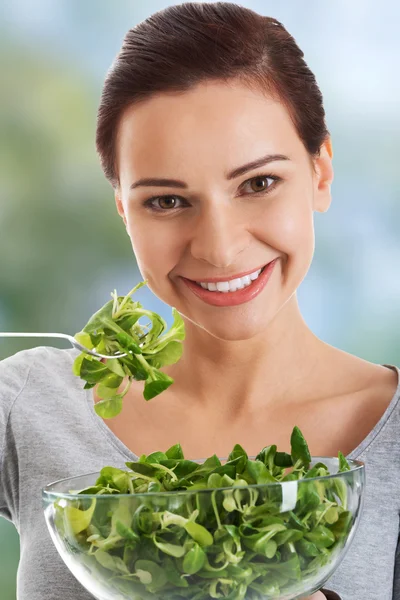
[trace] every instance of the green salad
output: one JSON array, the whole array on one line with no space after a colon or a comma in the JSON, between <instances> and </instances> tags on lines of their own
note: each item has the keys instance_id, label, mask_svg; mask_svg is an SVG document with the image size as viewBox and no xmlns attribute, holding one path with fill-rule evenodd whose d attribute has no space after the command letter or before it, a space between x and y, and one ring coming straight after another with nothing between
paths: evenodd
<instances>
[{"instance_id":1,"label":"green salad","mask_svg":"<svg viewBox=\"0 0 400 600\"><path fill-rule=\"evenodd\" d=\"M209 600L213 598L260 600L266 594L279 597L299 581L316 574L321 567L328 564L347 536L355 516L347 509L347 487L342 478L312 479L331 474L321 461L310 468L311 456L306 442L299 428L295 426L291 436L291 454L278 451L276 445L265 446L253 460L239 444L235 445L224 465L215 454L201 463L186 459L179 443L164 452L158 451L141 457L137 462L127 462L128 471L109 466L104 467L93 486L70 492L83 497L68 504L56 501L58 527L74 551L78 548L85 556L85 564L95 577L107 578L110 589L126 594L126 598ZM282 485L256 485L298 481L294 505L282 512L283 489ZM347 459L339 452L339 473L350 469Z\"/></svg>"},{"instance_id":2,"label":"green salad","mask_svg":"<svg viewBox=\"0 0 400 600\"><path fill-rule=\"evenodd\" d=\"M144 281L138 284L124 297L118 296L116 290L111 294L113 299L108 302L92 316L83 330L75 334L75 339L89 349L93 349L101 354L111 355L119 352L128 353L126 357L106 359L104 363L98 358L83 352L76 357L73 366L73 373L86 381L84 390L97 386L96 393L102 400L94 405L96 413L103 418L111 418L116 416L122 411L122 400L128 391L133 380L144 380L143 397L149 401L173 384L173 379L160 371L161 367L176 363L181 358L183 347L181 343L185 336L184 321L174 307L172 310L174 319L172 325L168 331L166 321L157 313L144 309L138 301L133 301L130 296L148 282ZM138 321L144 317L150 324L143 327ZM126 379L127 383L121 393L117 391Z\"/></svg>"}]
</instances>

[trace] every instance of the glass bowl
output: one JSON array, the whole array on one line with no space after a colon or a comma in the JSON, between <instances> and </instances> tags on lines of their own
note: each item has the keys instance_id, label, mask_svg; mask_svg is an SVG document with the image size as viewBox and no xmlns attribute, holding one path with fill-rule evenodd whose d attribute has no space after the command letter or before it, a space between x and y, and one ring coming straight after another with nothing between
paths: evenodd
<instances>
[{"instance_id":1,"label":"glass bowl","mask_svg":"<svg viewBox=\"0 0 400 600\"><path fill-rule=\"evenodd\" d=\"M357 529L364 499L365 465L361 461L347 459L351 470L339 472L339 459L334 457L312 457L310 467L321 461L328 469L330 475L283 482L209 489L125 494L79 494L79 490L93 486L101 473L93 473L54 482L43 488L42 495L45 518L52 539L62 559L75 577L97 600L210 600L214 598L233 600L290 600L314 593L324 585L344 558Z\"/></svg>"}]
</instances>

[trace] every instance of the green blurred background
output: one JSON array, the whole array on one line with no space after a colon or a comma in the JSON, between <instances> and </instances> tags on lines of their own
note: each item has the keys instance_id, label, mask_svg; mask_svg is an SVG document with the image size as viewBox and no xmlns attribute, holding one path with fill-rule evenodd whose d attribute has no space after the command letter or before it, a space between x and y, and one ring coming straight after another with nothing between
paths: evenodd
<instances>
[{"instance_id":1,"label":"green blurred background","mask_svg":"<svg viewBox=\"0 0 400 600\"><path fill-rule=\"evenodd\" d=\"M5 1L0 29L0 331L50 331L76 333L95 310L109 299L112 288L124 294L140 279L128 237L114 206L112 190L102 175L94 145L96 111L104 77L128 29L152 13L174 3L160 1L124 1L37 0ZM325 100L328 124L333 140L335 176L332 206L326 215L315 214L316 254L311 268L298 293L303 314L313 331L327 342L373 362L400 364L400 340L396 325L400 317L399 236L400 171L398 167L399 111L400 90L397 75L400 43L396 24L400 21L400 6L393 0L376 3L362 0L321 3L317 0L288 0L284 3L242 0L241 4L281 20L305 52L305 58L316 75ZM12 524L0 518L0 568L1 600L15 600L19 547L17 534ZM171 310L144 288L138 294L141 301L171 322ZM33 345L28 340L0 341L0 359Z\"/></svg>"}]
</instances>

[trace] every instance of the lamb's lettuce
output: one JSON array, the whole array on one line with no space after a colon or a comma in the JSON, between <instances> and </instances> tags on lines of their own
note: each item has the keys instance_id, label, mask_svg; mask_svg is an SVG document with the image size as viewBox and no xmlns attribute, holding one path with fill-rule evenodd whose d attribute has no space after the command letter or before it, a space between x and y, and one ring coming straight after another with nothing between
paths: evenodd
<instances>
[{"instance_id":1,"label":"lamb's lettuce","mask_svg":"<svg viewBox=\"0 0 400 600\"><path fill-rule=\"evenodd\" d=\"M103 468L98 478L90 488L69 491L75 495L71 505L56 501L56 520L60 534L71 548L81 553L80 559L93 576L106 582L118 597L163 600L224 598L228 600L293 597L293 590L301 590L301 580L309 581L338 556L356 518L348 505L347 493L351 488L351 481L345 482L346 477L322 477L330 474L326 465L319 461L310 469L310 455L307 444L299 428L295 426L291 436L291 454L279 453L275 445L265 446L253 461L239 444L235 445L224 465L215 454L201 463L186 459L179 443L164 452L158 451L142 455L137 462L127 462L128 471L109 466ZM292 500L292 505L284 508L282 482L298 482L297 494ZM350 469L347 459L339 452L339 474Z\"/></svg>"},{"instance_id":2,"label":"lamb's lettuce","mask_svg":"<svg viewBox=\"0 0 400 600\"><path fill-rule=\"evenodd\" d=\"M73 372L86 382L83 389L89 389L97 386L96 393L101 400L95 404L95 413L104 418L113 418L122 411L122 401L129 389L133 380L144 381L143 395L146 400L150 400L165 390L173 383L173 379L161 371L162 367L176 363L180 359L183 350L182 341L185 337L184 322L177 310L172 307L173 323L168 332L166 322L161 316L154 312L143 308L140 302L132 300L131 295L148 282L144 281L138 284L125 296L118 296L116 290L111 294L113 298L94 314L83 329L73 337L89 349L93 349L101 354L112 355L119 352L128 354L122 358L99 359L83 352L76 357L73 366ZM140 318L146 318L146 326L139 322ZM125 381L122 391L118 391Z\"/></svg>"}]
</instances>

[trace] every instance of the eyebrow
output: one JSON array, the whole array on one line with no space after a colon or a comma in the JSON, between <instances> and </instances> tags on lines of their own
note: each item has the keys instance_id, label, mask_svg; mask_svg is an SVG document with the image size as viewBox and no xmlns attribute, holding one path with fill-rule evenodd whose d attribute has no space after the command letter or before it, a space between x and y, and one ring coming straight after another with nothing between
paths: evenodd
<instances>
[{"instance_id":1,"label":"eyebrow","mask_svg":"<svg viewBox=\"0 0 400 600\"><path fill-rule=\"evenodd\" d=\"M270 154L265 156L264 156L239 167L238 167L226 174L226 179L231 180L247 172L276 161L286 161L291 159L283 154ZM142 178L135 182L130 187L130 189L134 189L140 186L153 187L151 186L170 187L175 187L187 189L188 185L184 181L172 179L160 178Z\"/></svg>"}]
</instances>

